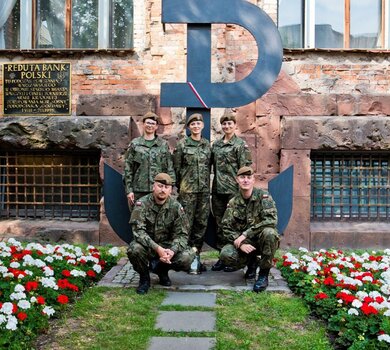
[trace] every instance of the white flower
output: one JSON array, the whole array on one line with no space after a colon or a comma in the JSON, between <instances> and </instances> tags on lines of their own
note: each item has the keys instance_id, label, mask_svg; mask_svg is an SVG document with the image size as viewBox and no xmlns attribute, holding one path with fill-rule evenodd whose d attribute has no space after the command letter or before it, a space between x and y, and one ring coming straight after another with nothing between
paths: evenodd
<instances>
[{"instance_id":1,"label":"white flower","mask_svg":"<svg viewBox=\"0 0 390 350\"><path fill-rule=\"evenodd\" d=\"M76 269L72 270L71 270L70 274L75 277L85 277L86 275L86 273L85 272L80 270L74 270Z\"/></svg>"},{"instance_id":2,"label":"white flower","mask_svg":"<svg viewBox=\"0 0 390 350\"><path fill-rule=\"evenodd\" d=\"M389 309L384 312L384 316L389 317L390 315L390 309Z\"/></svg>"},{"instance_id":3,"label":"white flower","mask_svg":"<svg viewBox=\"0 0 390 350\"><path fill-rule=\"evenodd\" d=\"M47 256L44 260L49 263L52 263L54 260L52 256Z\"/></svg>"},{"instance_id":4,"label":"white flower","mask_svg":"<svg viewBox=\"0 0 390 350\"><path fill-rule=\"evenodd\" d=\"M45 308L41 311L45 314L50 317L51 316L55 313L55 310L50 306L45 306Z\"/></svg>"},{"instance_id":5,"label":"white flower","mask_svg":"<svg viewBox=\"0 0 390 350\"><path fill-rule=\"evenodd\" d=\"M47 277L49 278L43 277L42 276L41 281L42 285L46 288L50 288L56 290L58 290L58 285L56 284L56 280L52 277Z\"/></svg>"},{"instance_id":6,"label":"white flower","mask_svg":"<svg viewBox=\"0 0 390 350\"><path fill-rule=\"evenodd\" d=\"M72 265L76 265L76 260L74 259L70 259L66 262L68 262L68 264Z\"/></svg>"},{"instance_id":7,"label":"white flower","mask_svg":"<svg viewBox=\"0 0 390 350\"><path fill-rule=\"evenodd\" d=\"M50 268L46 266L43 269L44 275L48 277L52 276L54 275L54 271Z\"/></svg>"},{"instance_id":8,"label":"white flower","mask_svg":"<svg viewBox=\"0 0 390 350\"><path fill-rule=\"evenodd\" d=\"M6 322L7 319L5 315L0 314L0 325Z\"/></svg>"},{"instance_id":9,"label":"white flower","mask_svg":"<svg viewBox=\"0 0 390 350\"><path fill-rule=\"evenodd\" d=\"M93 266L93 270L97 273L100 273L102 270L101 265L96 264Z\"/></svg>"},{"instance_id":10,"label":"white flower","mask_svg":"<svg viewBox=\"0 0 390 350\"><path fill-rule=\"evenodd\" d=\"M348 314L351 315L357 315L355 316L359 315L359 314L358 310L354 308L351 308L348 310Z\"/></svg>"},{"instance_id":11,"label":"white flower","mask_svg":"<svg viewBox=\"0 0 390 350\"><path fill-rule=\"evenodd\" d=\"M378 336L378 340L381 341L385 341L389 343L390 343L390 336L387 334L382 334Z\"/></svg>"},{"instance_id":12,"label":"white flower","mask_svg":"<svg viewBox=\"0 0 390 350\"><path fill-rule=\"evenodd\" d=\"M37 301L36 297L34 296L33 295L30 299L31 304L32 303L36 303Z\"/></svg>"},{"instance_id":13,"label":"white flower","mask_svg":"<svg viewBox=\"0 0 390 350\"><path fill-rule=\"evenodd\" d=\"M19 308L24 309L29 309L31 306L30 302L26 300L20 300L17 305L18 305Z\"/></svg>"},{"instance_id":14,"label":"white flower","mask_svg":"<svg viewBox=\"0 0 390 350\"><path fill-rule=\"evenodd\" d=\"M23 285L19 284L17 284L14 289L15 292L23 292L25 291L25 287Z\"/></svg>"},{"instance_id":15,"label":"white flower","mask_svg":"<svg viewBox=\"0 0 390 350\"><path fill-rule=\"evenodd\" d=\"M302 246L301 248L300 246L299 251L306 253L309 251L305 248L303 247Z\"/></svg>"},{"instance_id":16,"label":"white flower","mask_svg":"<svg viewBox=\"0 0 390 350\"><path fill-rule=\"evenodd\" d=\"M20 263L16 262L11 262L10 265L11 269L12 268L18 269L20 267Z\"/></svg>"},{"instance_id":17,"label":"white flower","mask_svg":"<svg viewBox=\"0 0 390 350\"><path fill-rule=\"evenodd\" d=\"M24 299L26 298L26 294L23 292L13 292L15 293L11 293L10 298L12 300L19 300Z\"/></svg>"},{"instance_id":18,"label":"white flower","mask_svg":"<svg viewBox=\"0 0 390 350\"><path fill-rule=\"evenodd\" d=\"M6 329L11 330L16 330L17 328L17 324L18 322L16 317L12 315L8 316L8 321L6 325Z\"/></svg>"},{"instance_id":19,"label":"white flower","mask_svg":"<svg viewBox=\"0 0 390 350\"><path fill-rule=\"evenodd\" d=\"M362 304L363 305L361 301L357 299L356 299L352 302L352 306L354 306L356 308L361 308Z\"/></svg>"},{"instance_id":20,"label":"white flower","mask_svg":"<svg viewBox=\"0 0 390 350\"><path fill-rule=\"evenodd\" d=\"M2 306L0 310L2 312L5 314L9 315L12 314L13 308L13 304L9 302L5 302Z\"/></svg>"},{"instance_id":21,"label":"white flower","mask_svg":"<svg viewBox=\"0 0 390 350\"><path fill-rule=\"evenodd\" d=\"M109 249L108 253L113 256L117 256L119 253L119 249L116 247L111 247L113 248ZM299 248L302 249L306 249L304 248Z\"/></svg>"}]
</instances>

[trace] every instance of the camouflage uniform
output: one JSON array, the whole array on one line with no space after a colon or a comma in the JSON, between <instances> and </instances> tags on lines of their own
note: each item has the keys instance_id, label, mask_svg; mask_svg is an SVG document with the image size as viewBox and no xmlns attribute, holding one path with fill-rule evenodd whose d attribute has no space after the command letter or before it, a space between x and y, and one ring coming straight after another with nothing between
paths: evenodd
<instances>
[{"instance_id":1,"label":"camouflage uniform","mask_svg":"<svg viewBox=\"0 0 390 350\"><path fill-rule=\"evenodd\" d=\"M172 259L169 268L177 271L182 270L188 270L195 256L195 252L187 246L188 234L188 221L183 208L179 202L169 196L166 202L161 206L156 203L152 193L143 197L137 201L131 216L130 222L133 234L133 240L130 244L127 252L129 259L133 266L135 271L141 275L149 273L148 266L150 260L159 258L155 250L158 246L171 249L175 254Z\"/></svg>"},{"instance_id":2,"label":"camouflage uniform","mask_svg":"<svg viewBox=\"0 0 390 350\"><path fill-rule=\"evenodd\" d=\"M173 157L174 168L176 172L177 185L179 192L179 197L178 199L185 209L189 222L190 231L189 238L189 246L195 246L200 251L202 247L210 209L209 195L210 191L210 157L211 153L209 141L202 137L200 141L194 141L191 137L187 137L178 142Z\"/></svg>"},{"instance_id":3,"label":"camouflage uniform","mask_svg":"<svg viewBox=\"0 0 390 350\"><path fill-rule=\"evenodd\" d=\"M224 244L226 244L220 228L222 219L228 202L238 190L238 185L235 179L238 170L244 166L250 166L252 163L251 153L245 141L237 136L235 135L226 143L224 143L223 138L214 142L212 149L212 161L214 176L212 188L212 210L218 227L217 238L217 248L221 249Z\"/></svg>"},{"instance_id":4,"label":"camouflage uniform","mask_svg":"<svg viewBox=\"0 0 390 350\"><path fill-rule=\"evenodd\" d=\"M275 204L268 192L261 189L254 188L250 198L246 201L239 192L230 200L222 221L222 228L224 236L229 243L222 248L220 255L220 259L226 265L238 269L243 267L248 263L249 255L234 247L233 243L236 238L243 234L247 237L241 244L252 244L256 249L256 255L262 256L259 263L260 269L266 270L272 268L272 260L276 251L279 246L279 236L276 229L277 219L277 212Z\"/></svg>"},{"instance_id":5,"label":"camouflage uniform","mask_svg":"<svg viewBox=\"0 0 390 350\"><path fill-rule=\"evenodd\" d=\"M136 200L152 191L155 176L159 173L163 172L169 174L175 182L175 176L173 168L172 158L169 150L167 142L159 137L157 137L151 142L146 141L143 137L139 137L132 140L125 155L125 159L124 180L126 188L126 194L133 192Z\"/></svg>"}]
</instances>

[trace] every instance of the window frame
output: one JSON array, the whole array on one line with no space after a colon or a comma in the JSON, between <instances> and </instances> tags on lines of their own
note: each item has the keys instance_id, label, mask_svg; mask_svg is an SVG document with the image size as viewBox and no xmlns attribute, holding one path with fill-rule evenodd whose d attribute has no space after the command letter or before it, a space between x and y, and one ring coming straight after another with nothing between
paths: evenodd
<instances>
[{"instance_id":1,"label":"window frame","mask_svg":"<svg viewBox=\"0 0 390 350\"><path fill-rule=\"evenodd\" d=\"M344 29L343 48L316 48L315 43L315 12L316 0L303 0L302 3L303 18L302 23L303 28L302 32L303 38L302 37L303 48L290 48L286 47L286 49L297 50L305 49L342 50L378 50L376 51L387 50L390 48L390 0L382 0L381 3L382 8L381 13L381 31L380 36L381 48L350 48L350 32L351 0L344 0ZM279 8L279 0L278 1L278 10ZM279 18L278 20L278 27L279 25Z\"/></svg>"},{"instance_id":2,"label":"window frame","mask_svg":"<svg viewBox=\"0 0 390 350\"><path fill-rule=\"evenodd\" d=\"M103 0L98 0L98 19L99 23L98 28L98 48L75 48L71 47L72 41L72 28L71 24L72 16L72 0L65 0L65 16L66 20L65 25L65 48L37 48L34 36L36 29L36 0L20 0L20 49L0 49L0 52L12 50L13 51L27 50L42 51L86 51L107 50L114 51L134 51L134 36L133 38L131 47L123 48L116 48L110 47L110 28L111 1ZM134 29L134 11L133 14L133 21L132 25ZM134 8L134 0L133 2L133 10Z\"/></svg>"}]
</instances>

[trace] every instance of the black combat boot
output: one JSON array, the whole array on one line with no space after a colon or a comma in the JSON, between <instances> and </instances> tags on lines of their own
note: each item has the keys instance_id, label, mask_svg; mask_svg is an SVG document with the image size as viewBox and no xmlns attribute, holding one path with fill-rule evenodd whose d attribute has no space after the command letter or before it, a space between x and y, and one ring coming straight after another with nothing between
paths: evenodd
<instances>
[{"instance_id":1,"label":"black combat boot","mask_svg":"<svg viewBox=\"0 0 390 350\"><path fill-rule=\"evenodd\" d=\"M258 265L257 261L257 257L255 254L251 254L248 259L247 268L247 269L245 273L245 279L255 279L256 277L256 272Z\"/></svg>"},{"instance_id":2,"label":"black combat boot","mask_svg":"<svg viewBox=\"0 0 390 350\"><path fill-rule=\"evenodd\" d=\"M155 273L158 275L159 279L159 284L163 286L171 286L172 284L170 279L168 275L168 273L170 266L167 264L160 262L159 263L155 269Z\"/></svg>"},{"instance_id":3,"label":"black combat boot","mask_svg":"<svg viewBox=\"0 0 390 350\"><path fill-rule=\"evenodd\" d=\"M139 284L136 290L136 293L139 294L146 294L148 291L150 287L150 276L148 272L146 273L144 273L140 274Z\"/></svg>"},{"instance_id":4,"label":"black combat boot","mask_svg":"<svg viewBox=\"0 0 390 350\"><path fill-rule=\"evenodd\" d=\"M212 266L211 270L214 271L220 271L224 270L225 266L222 262L223 261L219 260Z\"/></svg>"},{"instance_id":5,"label":"black combat boot","mask_svg":"<svg viewBox=\"0 0 390 350\"><path fill-rule=\"evenodd\" d=\"M269 282L268 283L268 278L270 270L271 269L260 269L259 275L253 287L253 291L257 293L264 291L268 286Z\"/></svg>"}]
</instances>

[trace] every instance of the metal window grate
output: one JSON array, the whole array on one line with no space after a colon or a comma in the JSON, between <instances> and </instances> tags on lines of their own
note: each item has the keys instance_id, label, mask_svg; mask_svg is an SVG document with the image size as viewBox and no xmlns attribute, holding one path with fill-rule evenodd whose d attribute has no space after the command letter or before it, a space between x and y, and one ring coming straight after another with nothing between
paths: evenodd
<instances>
[{"instance_id":1,"label":"metal window grate","mask_svg":"<svg viewBox=\"0 0 390 350\"><path fill-rule=\"evenodd\" d=\"M96 152L82 152L78 151L73 154L58 152L54 153L44 152L0 152L0 201L1 218L59 219L57 218L70 219L80 218L86 220L98 220L99 216L101 187L99 173L99 159L100 155Z\"/></svg>"},{"instance_id":2,"label":"metal window grate","mask_svg":"<svg viewBox=\"0 0 390 350\"><path fill-rule=\"evenodd\" d=\"M375 154L331 153L313 153L311 157L311 218L317 220L343 220L366 221L388 221L390 217L390 154L384 153Z\"/></svg>"}]
</instances>

